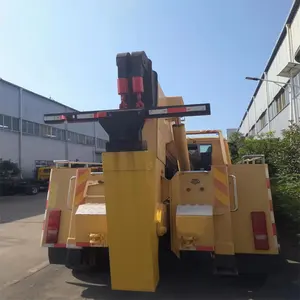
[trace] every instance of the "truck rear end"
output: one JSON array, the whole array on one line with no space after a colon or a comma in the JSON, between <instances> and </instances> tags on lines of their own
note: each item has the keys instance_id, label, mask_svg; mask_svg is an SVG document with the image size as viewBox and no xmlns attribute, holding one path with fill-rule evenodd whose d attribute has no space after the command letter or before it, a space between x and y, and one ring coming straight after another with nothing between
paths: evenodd
<instances>
[{"instance_id":1,"label":"truck rear end","mask_svg":"<svg viewBox=\"0 0 300 300\"><path fill-rule=\"evenodd\" d=\"M278 257L278 247L269 181L266 165L232 165L227 143L220 131L187 132L187 139L184 126L181 122L181 117L210 115L210 104L184 105L182 97L165 97L157 83L157 75L152 69L152 63L143 52L117 55L118 75L118 92L121 96L120 109L114 110L56 114L45 115L45 122L49 124L99 121L110 137L103 155L103 172L94 172L89 168L75 168L53 169L51 173L44 228L42 236L42 245L49 247L49 263L64 264L73 269L85 265L90 266L109 263L112 289L118 290L155 292L159 280L159 244L181 258L185 254L207 254L212 263L215 274L238 275L242 267L242 261L254 258L263 262ZM218 133L216 138L194 138L199 134ZM201 264L195 263L195 268L202 268Z\"/></svg>"}]
</instances>

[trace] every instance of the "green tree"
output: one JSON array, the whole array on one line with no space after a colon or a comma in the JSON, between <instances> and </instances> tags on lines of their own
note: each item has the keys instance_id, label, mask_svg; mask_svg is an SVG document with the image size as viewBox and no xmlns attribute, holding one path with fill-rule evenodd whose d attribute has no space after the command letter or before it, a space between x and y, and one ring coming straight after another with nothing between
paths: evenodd
<instances>
[{"instance_id":1,"label":"green tree","mask_svg":"<svg viewBox=\"0 0 300 300\"><path fill-rule=\"evenodd\" d=\"M229 150L231 155L232 160L233 162L237 162L239 159L240 158L239 153L239 149L241 149L244 145L245 138L244 135L238 132L234 132L230 137L228 141Z\"/></svg>"},{"instance_id":2,"label":"green tree","mask_svg":"<svg viewBox=\"0 0 300 300\"><path fill-rule=\"evenodd\" d=\"M7 178L17 176L20 174L20 170L17 164L12 162L9 160L4 160L0 162L0 176L3 178Z\"/></svg>"}]
</instances>

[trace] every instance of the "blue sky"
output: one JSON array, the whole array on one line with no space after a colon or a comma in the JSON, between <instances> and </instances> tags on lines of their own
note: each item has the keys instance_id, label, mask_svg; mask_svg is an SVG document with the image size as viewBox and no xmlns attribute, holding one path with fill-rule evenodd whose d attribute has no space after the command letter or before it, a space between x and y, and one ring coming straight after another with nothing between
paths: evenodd
<instances>
[{"instance_id":1,"label":"blue sky","mask_svg":"<svg viewBox=\"0 0 300 300\"><path fill-rule=\"evenodd\" d=\"M244 80L244 76L260 76L271 53L292 4L292 0L174 0L88 0L84 1L72 0L26 0L0 0L0 34L1 38L0 57L0 77L28 89L80 110L90 110L116 108L120 102L116 87L117 70L115 64L116 53L144 50L153 62L153 67L158 73L161 85L166 95L171 96L182 95L186 104L211 102L212 115L207 117L193 117L187 119L187 129L222 129L238 127L257 83Z\"/></svg>"}]
</instances>

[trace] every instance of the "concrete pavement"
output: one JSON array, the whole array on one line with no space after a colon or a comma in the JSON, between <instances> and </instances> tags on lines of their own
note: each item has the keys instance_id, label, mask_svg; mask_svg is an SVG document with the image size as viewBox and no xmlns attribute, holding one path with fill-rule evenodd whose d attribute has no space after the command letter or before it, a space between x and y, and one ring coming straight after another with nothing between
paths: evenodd
<instances>
[{"instance_id":1,"label":"concrete pavement","mask_svg":"<svg viewBox=\"0 0 300 300\"><path fill-rule=\"evenodd\" d=\"M47 263L46 249L39 247L43 217L41 213L45 207L45 202L46 194L42 193L35 196L27 196L1 197L0 202L0 285L0 289L10 284L27 276Z\"/></svg>"},{"instance_id":2,"label":"concrete pavement","mask_svg":"<svg viewBox=\"0 0 300 300\"><path fill-rule=\"evenodd\" d=\"M0 225L0 300L26 300L103 299L165 299L256 299L272 300L281 299L300 300L299 264L290 264L282 271L269 277L263 276L252 276L236 278L218 278L202 274L200 270L191 269L186 272L177 271L173 272L162 271L160 284L156 294L110 291L109 274L105 273L74 273L62 266L48 266L46 249L39 247L45 201L46 194L41 194L36 196L24 196L0 199L0 214L2 221Z\"/></svg>"},{"instance_id":3,"label":"concrete pavement","mask_svg":"<svg viewBox=\"0 0 300 300\"><path fill-rule=\"evenodd\" d=\"M221 278L217 279L211 276L205 276L195 273L182 274L178 273L168 274L163 274L160 284L156 293L142 293L111 291L109 287L109 278L108 274L83 274L75 276L68 270L63 267L49 266L23 280L0 291L0 300L49 300L84 299L115 300L119 299L164 300L179 299L183 300L216 299L254 299L275 300L280 299L299 300L299 285L290 278L295 276L295 271L290 274L285 272L286 279L280 274L268 278L264 276L233 278Z\"/></svg>"}]
</instances>

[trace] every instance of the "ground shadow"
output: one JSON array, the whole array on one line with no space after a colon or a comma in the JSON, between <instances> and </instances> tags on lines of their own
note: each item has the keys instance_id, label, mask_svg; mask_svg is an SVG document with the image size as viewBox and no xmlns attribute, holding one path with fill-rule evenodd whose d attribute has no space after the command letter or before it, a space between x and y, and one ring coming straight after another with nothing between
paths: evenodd
<instances>
[{"instance_id":1,"label":"ground shadow","mask_svg":"<svg viewBox=\"0 0 300 300\"><path fill-rule=\"evenodd\" d=\"M36 195L24 195L2 196L0 198L0 224L11 222L43 214L45 210L46 196L47 195L45 192L41 192Z\"/></svg>"},{"instance_id":2,"label":"ground shadow","mask_svg":"<svg viewBox=\"0 0 300 300\"><path fill-rule=\"evenodd\" d=\"M195 269L195 265L183 265L181 262L162 264L159 287L157 289L156 293L145 293L112 291L110 287L110 280L109 273L105 272L95 272L91 273L79 272L73 272L74 276L81 280L83 283L69 283L85 288L81 296L85 299L105 299L109 300L118 299L139 299L143 300L174 299L238 299L273 299L283 299L298 300L300 295L300 288L299 273L300 269L298 264L286 264L277 272L270 275L262 274L251 275L236 277L215 277L204 268Z\"/></svg>"}]
</instances>

